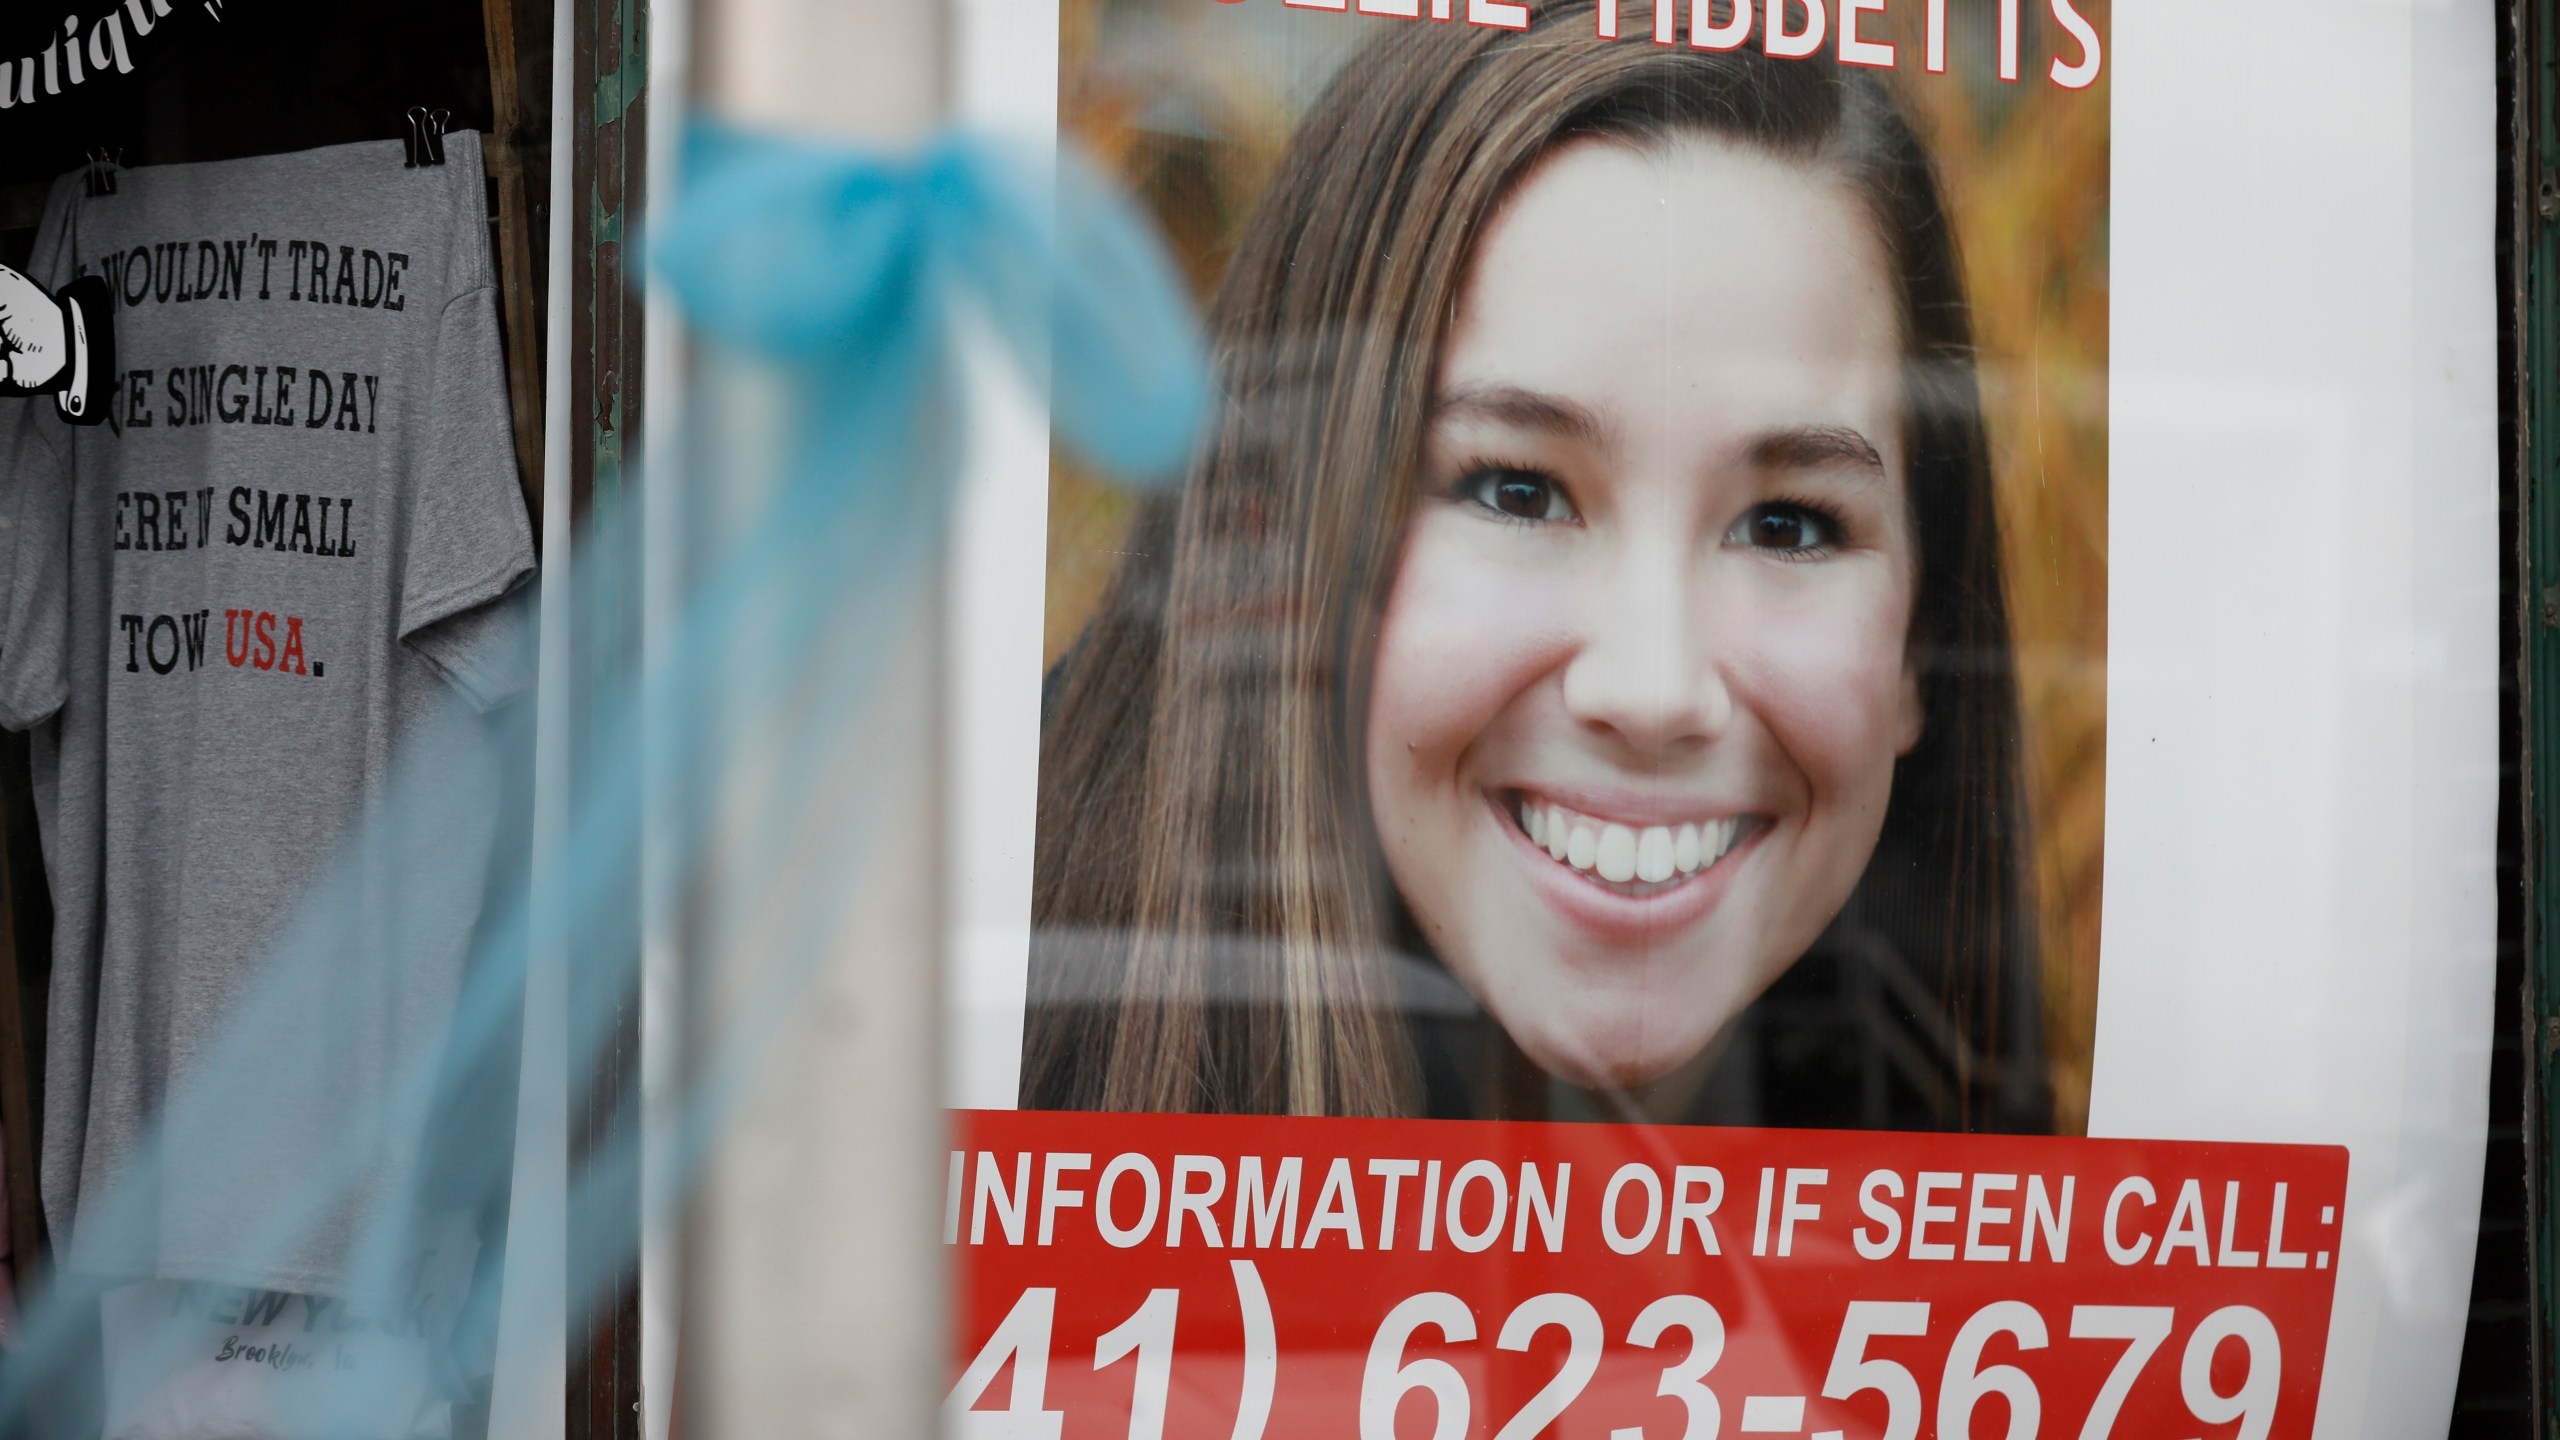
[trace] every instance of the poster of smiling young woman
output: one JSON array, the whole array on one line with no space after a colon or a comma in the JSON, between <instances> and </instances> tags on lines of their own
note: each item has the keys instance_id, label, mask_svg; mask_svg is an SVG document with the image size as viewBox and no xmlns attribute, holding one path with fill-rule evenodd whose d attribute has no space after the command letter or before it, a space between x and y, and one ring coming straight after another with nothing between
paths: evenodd
<instances>
[{"instance_id":1,"label":"poster of smiling young woman","mask_svg":"<svg viewBox=\"0 0 2560 1440\"><path fill-rule=\"evenodd\" d=\"M968 103L998 128L1074 142L1139 197L1197 284L1223 398L1180 490L1132 500L999 423L962 543L958 1025L946 1235L964 1279L949 1421L962 1435L1496 1436L2396 1436L2442 1430L2459 1348L2483 1135L2494 911L2497 488L2490 15L2482 4L2114 8L2100 0L1071 0L973 12Z\"/></svg>"}]
</instances>

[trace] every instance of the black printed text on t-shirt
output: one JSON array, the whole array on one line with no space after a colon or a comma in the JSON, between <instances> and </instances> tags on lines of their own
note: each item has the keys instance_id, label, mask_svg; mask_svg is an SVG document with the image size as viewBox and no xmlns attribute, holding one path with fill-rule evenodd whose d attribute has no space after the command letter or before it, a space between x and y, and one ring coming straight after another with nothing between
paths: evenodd
<instances>
[{"instance_id":1,"label":"black printed text on t-shirt","mask_svg":"<svg viewBox=\"0 0 2560 1440\"><path fill-rule=\"evenodd\" d=\"M119 614L116 620L123 672L162 675L197 672L207 666L207 639L210 609L176 614ZM222 658L230 668L325 678L325 664L310 659L305 646L303 617L255 609L225 608Z\"/></svg>"},{"instance_id":2,"label":"black printed text on t-shirt","mask_svg":"<svg viewBox=\"0 0 2560 1440\"><path fill-rule=\"evenodd\" d=\"M229 488L227 515L218 539L229 546L336 560L355 556L355 498L237 487ZM118 551L160 553L209 547L215 540L215 488L202 487L192 490L127 490L116 495L113 548ZM124 673L191 673L204 668L210 609L178 614L121 613L117 618ZM304 641L304 618L254 608L226 607L223 657L231 668L325 677L325 664L309 660Z\"/></svg>"},{"instance_id":3,"label":"black printed text on t-shirt","mask_svg":"<svg viewBox=\"0 0 2560 1440\"><path fill-rule=\"evenodd\" d=\"M407 305L401 288L410 255L313 238L289 239L252 233L244 239L191 239L140 245L99 256L95 268L127 306L252 298L403 311Z\"/></svg>"},{"instance_id":4,"label":"black printed text on t-shirt","mask_svg":"<svg viewBox=\"0 0 2560 1440\"><path fill-rule=\"evenodd\" d=\"M286 365L212 362L168 367L165 373L149 367L123 371L109 393L112 416L121 429L223 425L280 426L348 433L377 434L381 376L351 371ZM155 420L153 401L154 379L160 382L158 415Z\"/></svg>"},{"instance_id":5,"label":"black printed text on t-shirt","mask_svg":"<svg viewBox=\"0 0 2560 1440\"><path fill-rule=\"evenodd\" d=\"M357 555L354 533L355 498L230 486L220 540L230 546L339 559ZM112 546L117 551L165 552L210 547L214 540L215 488L202 487L192 490L128 490L117 493Z\"/></svg>"}]
</instances>

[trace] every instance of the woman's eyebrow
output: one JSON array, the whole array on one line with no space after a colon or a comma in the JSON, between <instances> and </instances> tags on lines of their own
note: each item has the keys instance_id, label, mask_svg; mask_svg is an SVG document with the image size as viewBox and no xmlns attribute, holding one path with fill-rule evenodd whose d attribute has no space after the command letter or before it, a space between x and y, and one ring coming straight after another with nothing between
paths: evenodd
<instances>
[{"instance_id":1,"label":"woman's eyebrow","mask_svg":"<svg viewBox=\"0 0 2560 1440\"><path fill-rule=\"evenodd\" d=\"M1608 449L1615 442L1615 427L1593 410L1576 401L1550 393L1509 385L1463 385L1438 396L1434 403L1435 417L1482 420L1543 433Z\"/></svg>"},{"instance_id":2,"label":"woman's eyebrow","mask_svg":"<svg viewBox=\"0 0 2560 1440\"><path fill-rule=\"evenodd\" d=\"M1862 432L1847 426L1807 425L1766 432L1756 437L1745 452L1750 462L1758 468L1784 470L1816 469L1843 465L1882 473L1886 466L1879 450Z\"/></svg>"}]
</instances>

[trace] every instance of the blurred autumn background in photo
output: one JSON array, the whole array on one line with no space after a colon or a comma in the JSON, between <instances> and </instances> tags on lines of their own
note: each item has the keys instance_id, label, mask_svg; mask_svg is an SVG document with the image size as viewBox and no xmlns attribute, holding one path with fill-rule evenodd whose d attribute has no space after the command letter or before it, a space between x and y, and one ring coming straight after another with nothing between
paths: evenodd
<instances>
[{"instance_id":1,"label":"blurred autumn background in photo","mask_svg":"<svg viewBox=\"0 0 2560 1440\"><path fill-rule=\"evenodd\" d=\"M2003 524L2026 735L2025 765L2043 929L2046 1028L2059 1134L2084 1133L2096 1005L2103 835L2107 618L2108 78L2074 92L2046 80L2050 58L2080 55L2042 3L2021 5L2020 82L1997 79L1997 0L1950 0L1947 73L1922 69L1922 0L1891 0L1883 16L1865 15L1860 37L1896 43L1901 65L1888 74L1935 150L1965 256ZM1136 195L1163 228L1204 303L1303 113L1338 66L1384 26L1423 23L1285 7L1276 0L1062 0L1060 125ZM1051 470L1044 664L1062 656L1097 603L1121 552L1129 502L1057 456ZM2076 0L2102 39L2111 34L2108 0ZM1620 43L1646 44L1646 21L1634 20ZM1835 64L1829 47L1803 64Z\"/></svg>"}]
</instances>

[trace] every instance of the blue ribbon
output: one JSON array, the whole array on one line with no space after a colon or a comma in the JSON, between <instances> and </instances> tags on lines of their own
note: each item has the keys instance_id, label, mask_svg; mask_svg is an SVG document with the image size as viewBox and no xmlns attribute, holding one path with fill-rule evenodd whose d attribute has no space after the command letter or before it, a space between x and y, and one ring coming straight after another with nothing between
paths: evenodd
<instances>
[{"instance_id":1,"label":"blue ribbon","mask_svg":"<svg viewBox=\"0 0 2560 1440\"><path fill-rule=\"evenodd\" d=\"M1209 397L1206 359L1179 274L1148 225L1066 150L1050 170L961 135L942 139L912 158L883 158L819 144L699 124L687 138L685 195L650 247L649 258L702 336L846 383L899 386L928 375L944 360L955 311L967 304L982 310L1036 381L1046 381L1060 435L1115 476L1140 481L1174 476L1187 460Z\"/></svg>"}]
</instances>

